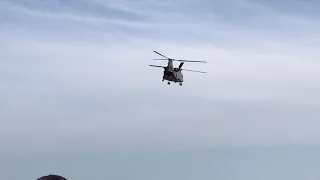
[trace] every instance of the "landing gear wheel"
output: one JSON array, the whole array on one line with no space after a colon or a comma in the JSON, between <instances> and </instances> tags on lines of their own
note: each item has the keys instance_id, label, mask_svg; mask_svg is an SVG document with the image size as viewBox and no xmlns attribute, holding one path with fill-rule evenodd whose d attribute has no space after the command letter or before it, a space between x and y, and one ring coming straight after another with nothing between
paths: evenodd
<instances>
[{"instance_id":1,"label":"landing gear wheel","mask_svg":"<svg viewBox=\"0 0 320 180\"><path fill-rule=\"evenodd\" d=\"M182 83L179 83L180 86L182 86Z\"/></svg>"},{"instance_id":2,"label":"landing gear wheel","mask_svg":"<svg viewBox=\"0 0 320 180\"><path fill-rule=\"evenodd\" d=\"M164 80L165 79L162 79L162 83Z\"/></svg>"},{"instance_id":3,"label":"landing gear wheel","mask_svg":"<svg viewBox=\"0 0 320 180\"><path fill-rule=\"evenodd\" d=\"M169 85L170 85L170 82L166 83Z\"/></svg>"}]
</instances>

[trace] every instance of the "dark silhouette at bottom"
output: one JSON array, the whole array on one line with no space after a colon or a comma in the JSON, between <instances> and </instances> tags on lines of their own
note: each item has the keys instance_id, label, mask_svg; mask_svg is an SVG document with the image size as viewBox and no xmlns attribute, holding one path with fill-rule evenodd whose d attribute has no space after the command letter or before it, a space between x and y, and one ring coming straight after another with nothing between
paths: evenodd
<instances>
[{"instance_id":1,"label":"dark silhouette at bottom","mask_svg":"<svg viewBox=\"0 0 320 180\"><path fill-rule=\"evenodd\" d=\"M37 179L38 180L68 180L66 178L62 177L63 176L48 174L50 175L44 176L43 176Z\"/></svg>"}]
</instances>

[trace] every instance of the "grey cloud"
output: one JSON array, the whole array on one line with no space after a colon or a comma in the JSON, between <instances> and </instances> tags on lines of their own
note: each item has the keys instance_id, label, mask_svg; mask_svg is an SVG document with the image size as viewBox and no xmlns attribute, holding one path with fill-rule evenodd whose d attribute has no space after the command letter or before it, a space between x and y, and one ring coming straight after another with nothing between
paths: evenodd
<instances>
[{"instance_id":1,"label":"grey cloud","mask_svg":"<svg viewBox=\"0 0 320 180\"><path fill-rule=\"evenodd\" d=\"M81 0L77 0L55 1L57 0L49 1L28 1L15 0L11 1L6 1L10 4L15 5L19 7L22 7L44 13L64 13L71 14L75 13L79 16L97 16L109 19L124 19L133 21L140 20L147 20L147 17L131 12L125 10L119 9L105 5L103 6L100 4L94 3L94 1Z\"/></svg>"},{"instance_id":2,"label":"grey cloud","mask_svg":"<svg viewBox=\"0 0 320 180\"><path fill-rule=\"evenodd\" d=\"M276 0L271 0L269 1L258 1L258 3L264 6L265 6L275 12L282 14L289 14L294 17L301 17L313 19L318 20L320 16L319 12L317 8L320 4L319 1L308 1L298 0L294 1L286 0L274 1Z\"/></svg>"},{"instance_id":3,"label":"grey cloud","mask_svg":"<svg viewBox=\"0 0 320 180\"><path fill-rule=\"evenodd\" d=\"M93 32L98 33L119 33L119 32L132 34L143 31L141 29L124 25L122 24L113 23L114 19L117 23L117 21L121 20L121 17L114 18L106 18L102 16L89 16L85 14L79 12L78 14L74 14L69 11L67 12L56 11L48 12L44 12L39 9L34 9L30 7L23 7L20 5L11 5L7 3L3 3L1 8L2 10L1 12L5 18L0 19L0 23L3 25L2 29L12 30L19 29L29 30L34 32L36 30L40 33L51 31L51 34L58 34L59 36L68 34L71 36L92 36L88 34ZM126 18L122 19L128 22L133 21L127 18L134 17L131 15ZM49 5L45 3L46 6L50 7Z\"/></svg>"},{"instance_id":4,"label":"grey cloud","mask_svg":"<svg viewBox=\"0 0 320 180\"><path fill-rule=\"evenodd\" d=\"M129 19L121 18L111 19L99 14L92 16L85 15L85 11L80 11L76 14L72 14L57 10L50 13L43 13L38 9L33 9L39 2L24 8L29 14L18 9L14 10L9 10L4 7L5 13L13 15L8 17L14 18L15 22L9 19L3 20L4 24L3 28L16 29L23 26L31 31L36 29L48 32L56 37L63 35L63 34L77 38L82 37L92 38L91 33L99 33L101 37L108 33L113 33L130 35L139 38L146 38L151 39L156 38L163 41L174 40L182 43L197 42L199 43L208 42L221 45L231 44L252 45L253 41L249 36L254 36L254 39L259 38L261 42L266 41L271 38L276 39L281 39L295 43L296 39L302 40L306 39L306 30L312 38L308 38L307 42L319 43L315 40L319 33L317 23L306 19L300 19L277 13L257 2L239 1L234 1L226 2L222 1L197 3L191 1L181 2L171 2L159 3L152 1L143 1L139 3L129 3L126 1L119 3L113 2L101 2L97 3L93 2L82 1L77 3L72 8L82 7L89 3L102 8L108 5L124 9L128 9L132 8L131 12L138 12L150 20L133 21ZM48 2L40 2L44 6L49 6ZM210 12L200 8L210 8ZM166 9L170 12L164 12L160 9ZM65 3L73 3L73 1L62 2ZM182 10L174 9L179 7ZM20 16L15 15L20 12ZM229 8L231 13L227 12ZM35 14L29 12L31 12L38 12ZM65 5L57 5L61 7ZM299 29L295 28L299 25Z\"/></svg>"}]
</instances>

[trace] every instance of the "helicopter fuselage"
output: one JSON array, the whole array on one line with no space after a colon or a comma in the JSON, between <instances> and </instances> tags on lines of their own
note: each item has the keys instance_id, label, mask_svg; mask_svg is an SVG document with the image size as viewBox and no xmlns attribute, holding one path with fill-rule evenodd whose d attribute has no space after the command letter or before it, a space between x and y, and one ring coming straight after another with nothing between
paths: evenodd
<instances>
[{"instance_id":1,"label":"helicopter fuselage","mask_svg":"<svg viewBox=\"0 0 320 180\"><path fill-rule=\"evenodd\" d=\"M183 73L182 75L181 71L169 71L165 70L163 76L163 80L165 80L173 82L183 82Z\"/></svg>"},{"instance_id":2,"label":"helicopter fuselage","mask_svg":"<svg viewBox=\"0 0 320 180\"><path fill-rule=\"evenodd\" d=\"M163 80L165 80L177 83L177 82L182 83L183 81L183 75L180 69L176 68L173 67L173 63L171 59L169 59L168 62L168 64L164 71L163 78Z\"/></svg>"}]
</instances>

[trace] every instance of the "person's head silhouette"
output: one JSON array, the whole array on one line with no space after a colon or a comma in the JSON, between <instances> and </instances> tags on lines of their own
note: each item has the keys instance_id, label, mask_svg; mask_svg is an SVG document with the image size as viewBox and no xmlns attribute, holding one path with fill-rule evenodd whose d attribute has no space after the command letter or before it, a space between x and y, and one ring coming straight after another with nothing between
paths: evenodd
<instances>
[{"instance_id":1,"label":"person's head silhouette","mask_svg":"<svg viewBox=\"0 0 320 180\"><path fill-rule=\"evenodd\" d=\"M67 180L67 179L61 176L57 175L49 174L50 175L43 176L37 179L38 180Z\"/></svg>"}]
</instances>

